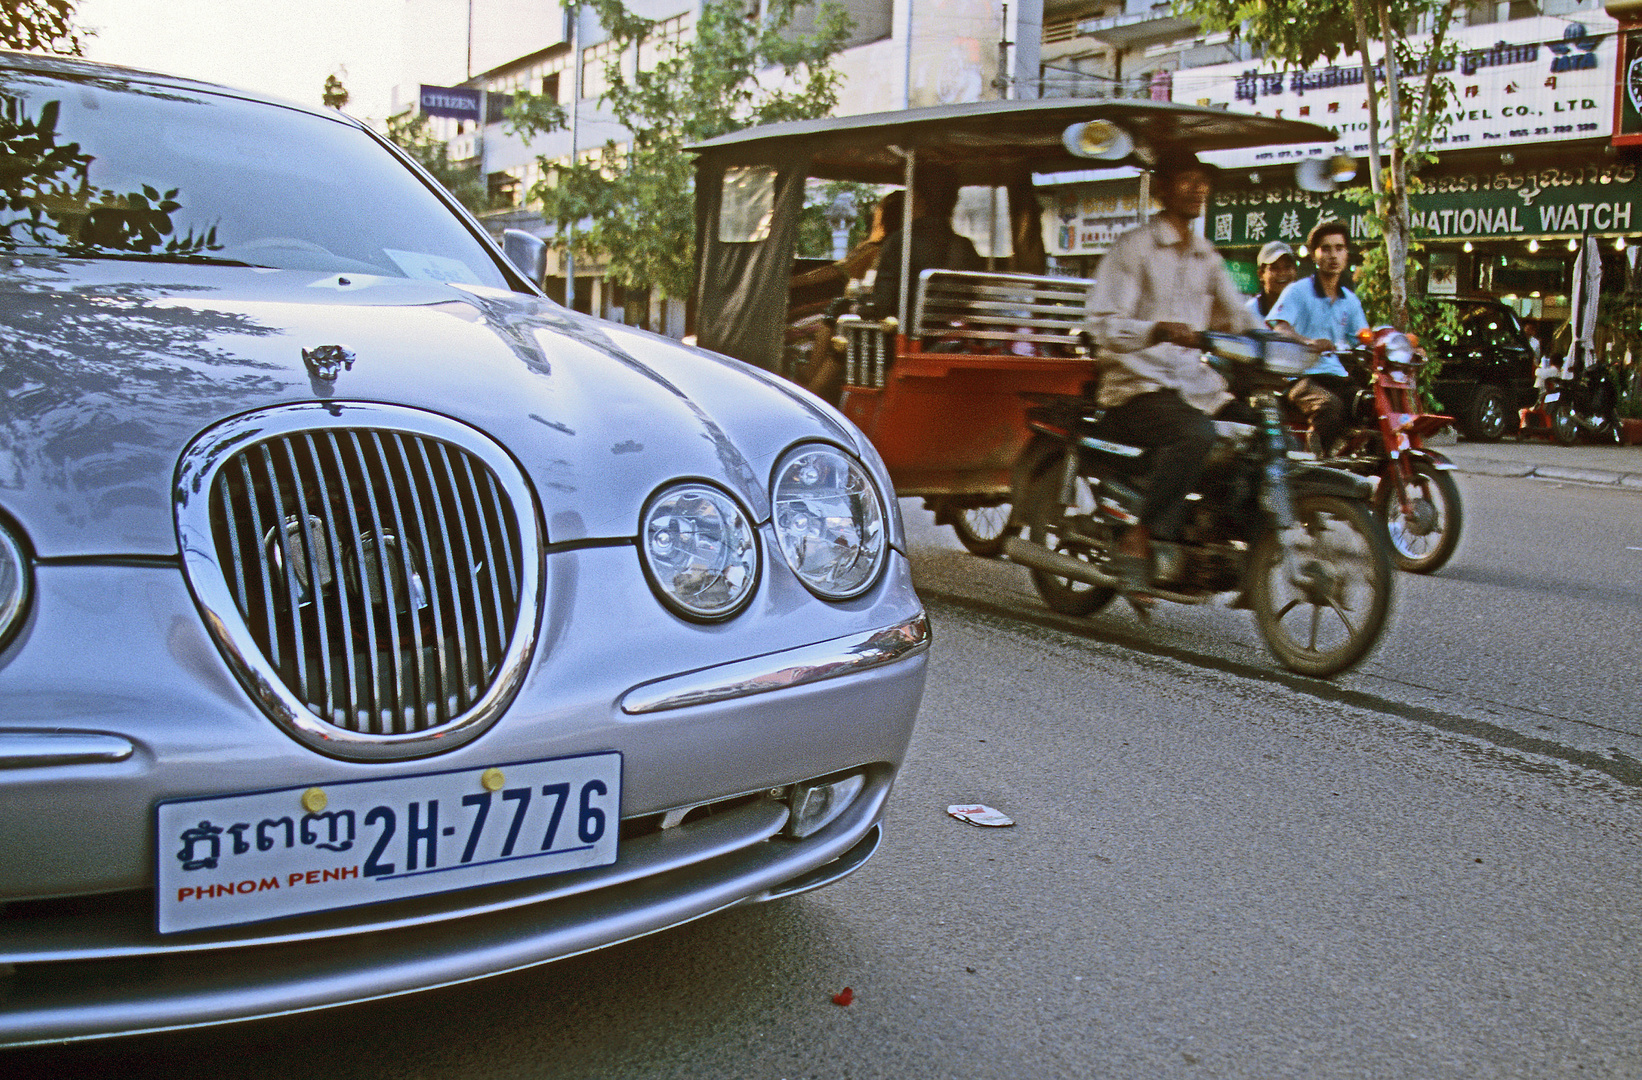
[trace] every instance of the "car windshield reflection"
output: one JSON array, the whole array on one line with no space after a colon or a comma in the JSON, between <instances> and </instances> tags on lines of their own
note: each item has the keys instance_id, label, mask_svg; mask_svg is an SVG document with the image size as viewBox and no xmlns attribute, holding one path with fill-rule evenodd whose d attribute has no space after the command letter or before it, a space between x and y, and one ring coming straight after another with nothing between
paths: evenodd
<instances>
[{"instance_id":1,"label":"car windshield reflection","mask_svg":"<svg viewBox=\"0 0 1642 1080\"><path fill-rule=\"evenodd\" d=\"M271 107L220 94L106 78L84 79L39 73L9 72L0 77L0 251L84 257L192 262L410 278L506 288L509 284L492 256L423 182L359 128L343 120L285 107Z\"/></svg>"}]
</instances>

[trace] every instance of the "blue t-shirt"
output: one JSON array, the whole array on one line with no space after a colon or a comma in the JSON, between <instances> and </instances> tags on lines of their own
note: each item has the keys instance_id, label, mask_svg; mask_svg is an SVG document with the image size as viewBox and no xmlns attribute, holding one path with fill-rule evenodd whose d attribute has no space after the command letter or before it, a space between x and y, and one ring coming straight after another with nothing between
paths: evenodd
<instances>
[{"instance_id":1,"label":"blue t-shirt","mask_svg":"<svg viewBox=\"0 0 1642 1080\"><path fill-rule=\"evenodd\" d=\"M1349 351L1359 331L1369 327L1360 301L1354 292L1341 285L1337 299L1331 300L1323 293L1316 277L1312 276L1290 283L1265 317L1269 325L1284 320L1299 334L1309 339L1321 338L1333 341L1340 350ZM1334 353L1324 353L1305 374L1347 375L1345 367Z\"/></svg>"}]
</instances>

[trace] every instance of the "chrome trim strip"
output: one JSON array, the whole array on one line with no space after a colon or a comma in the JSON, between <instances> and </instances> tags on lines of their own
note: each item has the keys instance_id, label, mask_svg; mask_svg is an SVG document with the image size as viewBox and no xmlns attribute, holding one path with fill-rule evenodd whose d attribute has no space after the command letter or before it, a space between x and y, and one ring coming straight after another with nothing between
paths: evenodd
<instances>
[{"instance_id":1,"label":"chrome trim strip","mask_svg":"<svg viewBox=\"0 0 1642 1080\"><path fill-rule=\"evenodd\" d=\"M640 715L734 699L799 686L853 674L901 661L928 649L932 637L927 615L923 613L887 628L834 639L649 682L630 689L621 699L621 710L628 715Z\"/></svg>"},{"instance_id":2,"label":"chrome trim strip","mask_svg":"<svg viewBox=\"0 0 1642 1080\"><path fill-rule=\"evenodd\" d=\"M18 769L70 765L119 763L128 759L135 753L135 745L125 738L111 735L53 732L0 732L0 769Z\"/></svg>"}]
</instances>

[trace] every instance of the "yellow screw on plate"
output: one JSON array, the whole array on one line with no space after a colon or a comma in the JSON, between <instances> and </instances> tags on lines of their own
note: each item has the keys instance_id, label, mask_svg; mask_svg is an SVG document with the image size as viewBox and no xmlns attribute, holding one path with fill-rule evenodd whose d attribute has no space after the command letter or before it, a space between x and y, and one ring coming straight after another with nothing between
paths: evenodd
<instances>
[{"instance_id":1,"label":"yellow screw on plate","mask_svg":"<svg viewBox=\"0 0 1642 1080\"><path fill-rule=\"evenodd\" d=\"M492 767L483 772L480 779L482 785L487 791L494 792L502 789L505 783L504 773L499 769Z\"/></svg>"},{"instance_id":2,"label":"yellow screw on plate","mask_svg":"<svg viewBox=\"0 0 1642 1080\"><path fill-rule=\"evenodd\" d=\"M301 804L308 813L318 813L324 810L328 803L328 797L320 788L314 787L304 792L301 798Z\"/></svg>"}]
</instances>

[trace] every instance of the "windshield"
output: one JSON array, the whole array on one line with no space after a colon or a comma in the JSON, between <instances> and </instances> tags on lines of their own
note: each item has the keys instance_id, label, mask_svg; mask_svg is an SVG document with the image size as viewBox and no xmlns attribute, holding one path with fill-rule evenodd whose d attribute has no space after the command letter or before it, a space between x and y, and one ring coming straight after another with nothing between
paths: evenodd
<instances>
[{"instance_id":1,"label":"windshield","mask_svg":"<svg viewBox=\"0 0 1642 1080\"><path fill-rule=\"evenodd\" d=\"M104 77L78 79L0 70L0 251L100 258L180 260L426 279L507 288L508 281L481 243L418 178L364 132L340 120L236 98Z\"/></svg>"}]
</instances>

